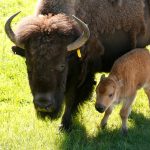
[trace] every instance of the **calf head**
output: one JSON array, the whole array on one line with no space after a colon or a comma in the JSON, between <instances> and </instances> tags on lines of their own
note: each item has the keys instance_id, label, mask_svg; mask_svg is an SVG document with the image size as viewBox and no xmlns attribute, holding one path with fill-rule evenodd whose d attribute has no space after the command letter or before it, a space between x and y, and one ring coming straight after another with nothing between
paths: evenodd
<instances>
[{"instance_id":1,"label":"calf head","mask_svg":"<svg viewBox=\"0 0 150 150\"><path fill-rule=\"evenodd\" d=\"M102 113L107 110L107 108L113 104L118 98L119 94L119 92L121 85L120 81L117 81L108 77L105 77L103 74L101 78L101 79L97 87L96 88L96 102L95 106L96 110L100 112L101 113Z\"/></svg>"},{"instance_id":2,"label":"calf head","mask_svg":"<svg viewBox=\"0 0 150 150\"><path fill-rule=\"evenodd\" d=\"M39 115L39 111L42 116L48 115L52 118L56 118L61 110L63 101L66 84L68 68L67 55L68 51L76 49L83 45L89 37L89 30L85 23L75 17L76 22L75 22L65 15L63 14L54 15L50 14L45 16L42 15L38 16L33 16L25 18L21 21L15 33L13 31L10 26L12 19L19 13L16 13L8 19L5 26L5 30L10 40L16 44L16 46L12 48L15 53L22 56L26 57L26 62L29 81L30 87L33 95L33 99L34 105Z\"/></svg>"}]
</instances>

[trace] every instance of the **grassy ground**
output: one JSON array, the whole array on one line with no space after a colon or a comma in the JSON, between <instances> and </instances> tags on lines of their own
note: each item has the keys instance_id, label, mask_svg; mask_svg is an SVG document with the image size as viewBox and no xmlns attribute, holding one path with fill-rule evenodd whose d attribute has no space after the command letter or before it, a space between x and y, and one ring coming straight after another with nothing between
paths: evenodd
<instances>
[{"instance_id":1,"label":"grassy ground","mask_svg":"<svg viewBox=\"0 0 150 150\"><path fill-rule=\"evenodd\" d=\"M137 96L135 104L134 104L132 113L128 121L129 133L127 137L123 137L120 133L120 129L121 121L118 114L119 112L120 106L117 106L112 114L108 123L108 127L103 131L99 128L99 124L102 117L103 116L95 111L94 104L94 96L92 97L93 101L89 101L82 106L78 115L75 119L75 121L72 132L68 134L66 133L61 133L57 130L60 123L60 119L52 122L47 119L44 121L37 119L32 102L32 96L29 87L27 77L25 64L25 60L19 57L14 55L11 51L12 43L9 41L4 32L4 24L6 20L11 14L21 10L22 12L17 18L14 23L18 21L22 17L34 11L36 0L28 0L24 1L20 0L0 0L0 150L10 149L15 150L55 150L59 149L68 150L94 150L98 149L103 150L150 150L150 110L148 106L148 100L143 91L140 91Z\"/></svg>"}]
</instances>

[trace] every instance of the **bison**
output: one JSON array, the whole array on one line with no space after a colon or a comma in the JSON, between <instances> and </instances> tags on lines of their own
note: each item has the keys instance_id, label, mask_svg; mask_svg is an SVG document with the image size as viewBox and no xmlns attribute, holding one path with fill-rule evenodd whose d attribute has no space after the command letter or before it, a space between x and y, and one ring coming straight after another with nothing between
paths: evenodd
<instances>
[{"instance_id":1,"label":"bison","mask_svg":"<svg viewBox=\"0 0 150 150\"><path fill-rule=\"evenodd\" d=\"M11 16L7 21L5 25L5 29L6 33L10 39L16 46L12 48L15 53L26 58L27 71L28 73L30 87L33 95L33 101L38 114L43 117L48 116L51 118L55 118L59 116L63 103L63 99L65 99L65 111L62 120L62 128L68 130L72 122L72 115L77 111L78 105L90 97L95 84L94 75L96 72L109 71L114 62L117 58L135 47L143 47L150 43L150 35L149 0L129 0L113 3L109 0L75 0L40 0L37 6L35 15L23 19L14 33L11 27L11 23L13 19L17 14ZM79 58L75 50L79 48L81 46L81 58ZM72 20L70 16L73 12L79 19ZM89 29L90 31L90 38L89 35Z\"/></svg>"},{"instance_id":2,"label":"bison","mask_svg":"<svg viewBox=\"0 0 150 150\"><path fill-rule=\"evenodd\" d=\"M120 114L122 121L122 130L124 135L126 135L128 130L127 125L127 119L130 113L131 109L131 105L132 105L137 92L139 88L144 88L144 90L147 95L149 102L149 107L150 105L150 75L149 77L150 71L150 53L147 49L141 48L137 48L125 54L115 61L115 62L108 77L105 77L105 75L102 75L99 83L96 89L97 98L96 99L96 104L95 106L97 110L101 113L105 112L105 114L101 122L101 127L103 128L106 126L109 116L112 112L114 105L119 103L123 100L123 105L121 111L120 109Z\"/></svg>"}]
</instances>

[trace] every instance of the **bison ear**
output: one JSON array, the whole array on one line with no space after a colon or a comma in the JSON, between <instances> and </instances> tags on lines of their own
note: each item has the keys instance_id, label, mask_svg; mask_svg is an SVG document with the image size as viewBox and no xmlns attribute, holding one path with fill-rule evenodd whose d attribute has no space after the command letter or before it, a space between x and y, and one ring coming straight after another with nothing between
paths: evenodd
<instances>
[{"instance_id":1,"label":"bison ear","mask_svg":"<svg viewBox=\"0 0 150 150\"><path fill-rule=\"evenodd\" d=\"M100 81L102 81L106 78L104 73L102 76L101 74L101 78Z\"/></svg>"},{"instance_id":2,"label":"bison ear","mask_svg":"<svg viewBox=\"0 0 150 150\"><path fill-rule=\"evenodd\" d=\"M25 50L21 48L16 46L12 46L12 49L13 53L18 55L22 57L25 57Z\"/></svg>"}]
</instances>

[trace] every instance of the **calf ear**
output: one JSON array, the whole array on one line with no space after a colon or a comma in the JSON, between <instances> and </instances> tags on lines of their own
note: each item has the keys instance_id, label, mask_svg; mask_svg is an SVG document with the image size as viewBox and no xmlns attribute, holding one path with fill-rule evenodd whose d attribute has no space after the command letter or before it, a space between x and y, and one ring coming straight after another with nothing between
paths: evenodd
<instances>
[{"instance_id":1,"label":"calf ear","mask_svg":"<svg viewBox=\"0 0 150 150\"><path fill-rule=\"evenodd\" d=\"M100 81L104 80L106 78L104 73L103 75L102 73Z\"/></svg>"},{"instance_id":2,"label":"calf ear","mask_svg":"<svg viewBox=\"0 0 150 150\"><path fill-rule=\"evenodd\" d=\"M12 46L12 49L13 53L18 55L22 57L25 57L25 50L21 48L16 46Z\"/></svg>"},{"instance_id":3,"label":"calf ear","mask_svg":"<svg viewBox=\"0 0 150 150\"><path fill-rule=\"evenodd\" d=\"M123 85L123 80L119 80L118 83L119 87L122 87Z\"/></svg>"}]
</instances>

